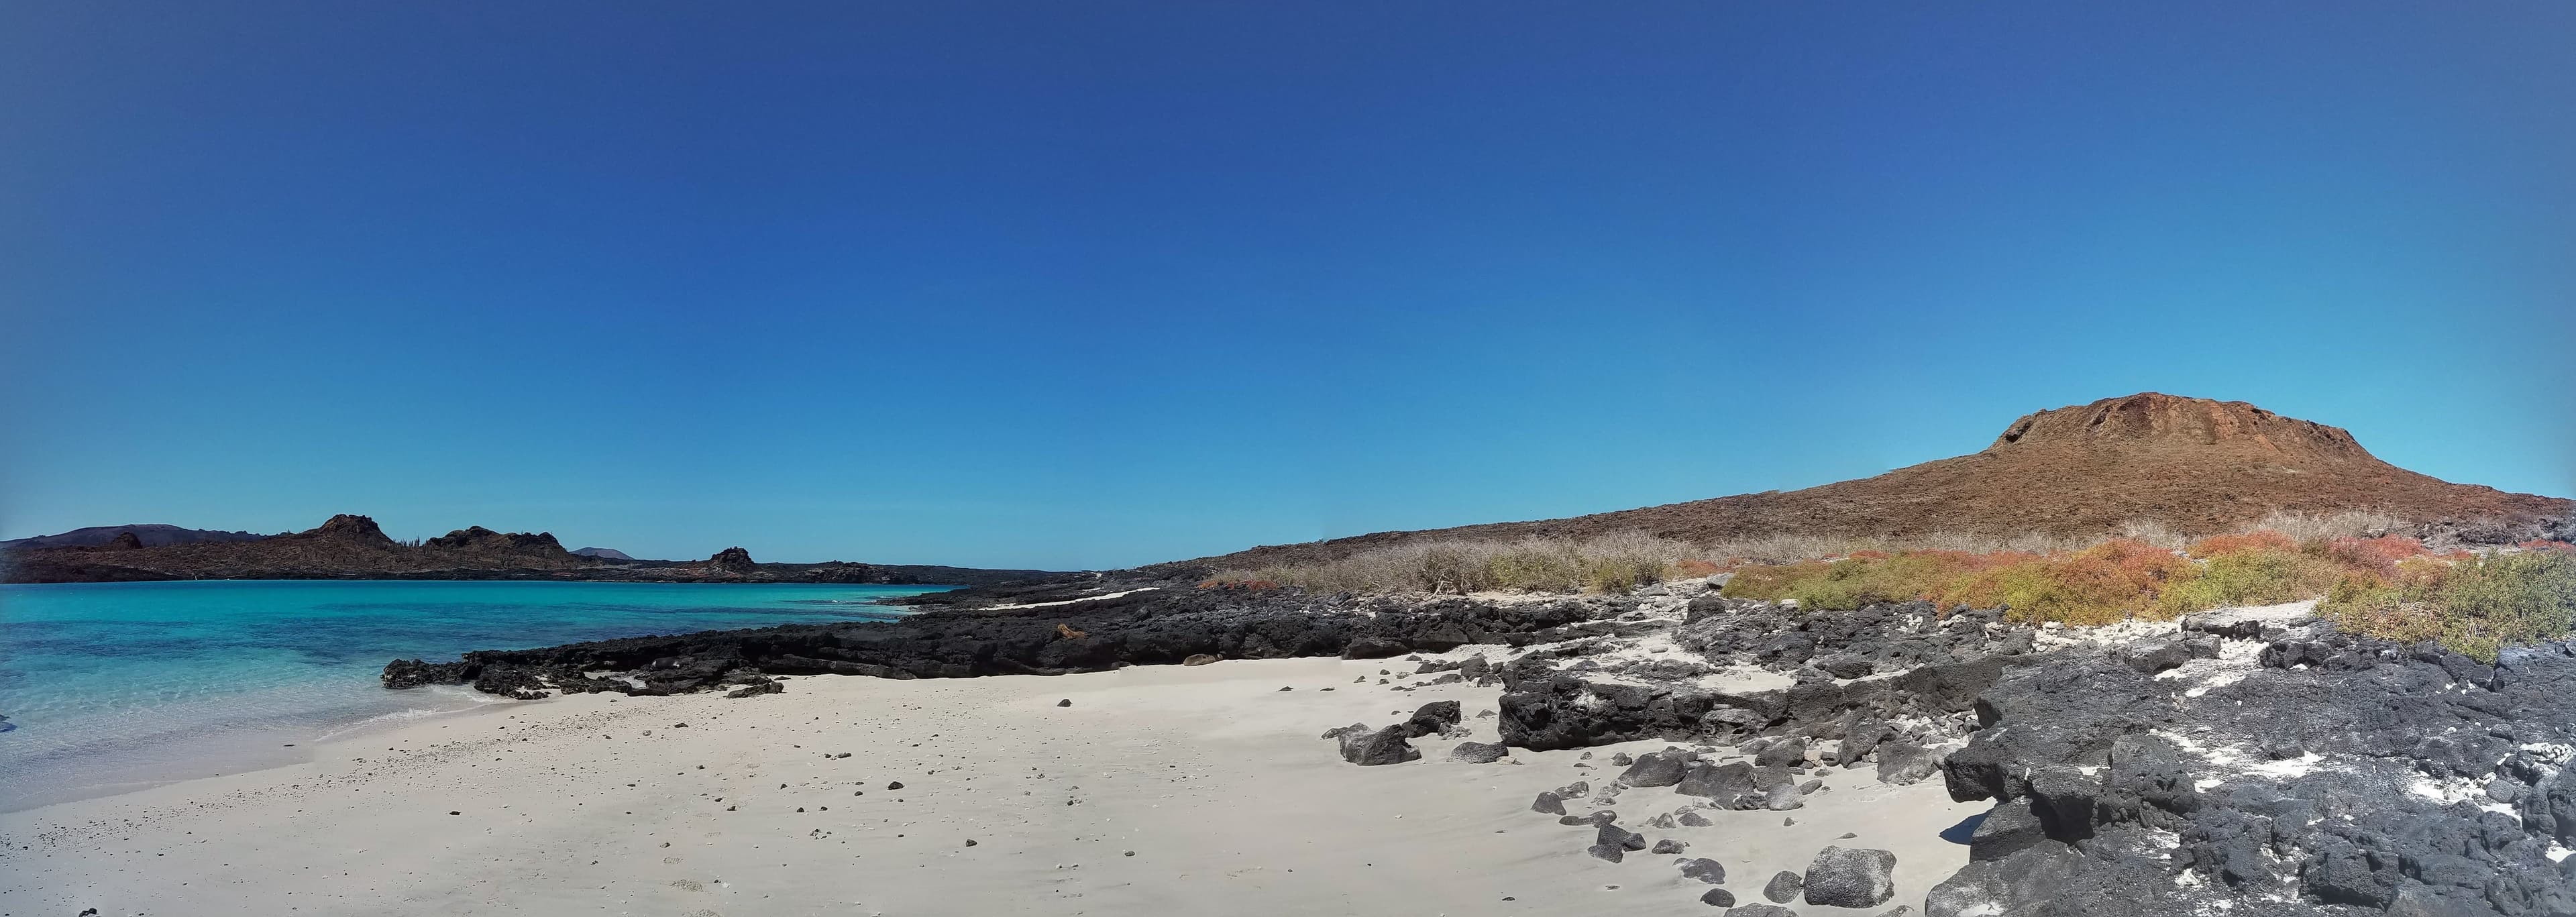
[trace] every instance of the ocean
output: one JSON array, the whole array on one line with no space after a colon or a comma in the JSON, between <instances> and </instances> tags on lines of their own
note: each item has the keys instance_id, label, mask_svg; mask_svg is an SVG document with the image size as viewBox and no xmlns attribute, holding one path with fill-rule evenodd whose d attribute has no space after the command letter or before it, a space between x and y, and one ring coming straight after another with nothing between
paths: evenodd
<instances>
[{"instance_id":1,"label":"ocean","mask_svg":"<svg viewBox=\"0 0 2576 917\"><path fill-rule=\"evenodd\" d=\"M376 677L390 658L451 659L464 650L532 647L597 639L794 623L893 619L905 610L871 602L948 587L901 586L500 582L197 581L0 586L0 713L12 728L0 733L0 811L303 760L298 748L388 720L437 715L501 700L460 687L384 690Z\"/></svg>"}]
</instances>

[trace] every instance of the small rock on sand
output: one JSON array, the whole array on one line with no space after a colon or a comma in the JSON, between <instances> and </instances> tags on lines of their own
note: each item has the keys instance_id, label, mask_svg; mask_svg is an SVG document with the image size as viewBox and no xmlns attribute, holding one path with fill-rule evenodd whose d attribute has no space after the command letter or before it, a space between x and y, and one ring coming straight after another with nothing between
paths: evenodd
<instances>
[{"instance_id":1,"label":"small rock on sand","mask_svg":"<svg viewBox=\"0 0 2576 917\"><path fill-rule=\"evenodd\" d=\"M1697 760L1696 752L1678 749L1671 749L1634 757L1619 778L1621 782L1633 787L1655 787L1674 786L1682 781L1686 768ZM1614 757L1613 764L1623 763Z\"/></svg>"},{"instance_id":2,"label":"small rock on sand","mask_svg":"<svg viewBox=\"0 0 2576 917\"><path fill-rule=\"evenodd\" d=\"M1768 900L1775 903L1785 903L1797 898L1803 890L1803 878L1799 872L1781 871L1766 883L1763 893Z\"/></svg>"},{"instance_id":3,"label":"small rock on sand","mask_svg":"<svg viewBox=\"0 0 2576 917\"><path fill-rule=\"evenodd\" d=\"M1562 799L1557 793L1544 791L1537 795L1531 807L1531 811L1540 813L1562 815L1566 814Z\"/></svg>"},{"instance_id":4,"label":"small rock on sand","mask_svg":"<svg viewBox=\"0 0 2576 917\"><path fill-rule=\"evenodd\" d=\"M1339 736L1339 749L1345 760L1355 765L1372 766L1401 763L1420 759L1421 753L1409 744L1406 726L1397 725L1373 732L1350 732Z\"/></svg>"},{"instance_id":5,"label":"small rock on sand","mask_svg":"<svg viewBox=\"0 0 2576 917\"><path fill-rule=\"evenodd\" d=\"M1213 663L1219 661L1218 657L1208 654L1195 654L1183 659L1182 666L1199 666Z\"/></svg>"},{"instance_id":6,"label":"small rock on sand","mask_svg":"<svg viewBox=\"0 0 2576 917\"><path fill-rule=\"evenodd\" d=\"M1733 894L1724 888L1711 888L1699 898L1701 902L1708 905L1718 907L1732 907L1736 900Z\"/></svg>"},{"instance_id":7,"label":"small rock on sand","mask_svg":"<svg viewBox=\"0 0 2576 917\"><path fill-rule=\"evenodd\" d=\"M1491 763L1501 759L1508 754L1508 748L1500 743L1463 742L1453 748L1449 756L1451 760L1464 763Z\"/></svg>"},{"instance_id":8,"label":"small rock on sand","mask_svg":"<svg viewBox=\"0 0 2576 917\"><path fill-rule=\"evenodd\" d=\"M1072 701L1068 698L1059 700L1056 706L1061 707L1068 707L1072 706Z\"/></svg>"},{"instance_id":9,"label":"small rock on sand","mask_svg":"<svg viewBox=\"0 0 2576 917\"><path fill-rule=\"evenodd\" d=\"M1892 871L1897 859L1891 851L1871 849L1855 849L1827 846L1811 862L1803 879L1804 900L1806 904L1851 908L1874 907L1893 897Z\"/></svg>"},{"instance_id":10,"label":"small rock on sand","mask_svg":"<svg viewBox=\"0 0 2576 917\"><path fill-rule=\"evenodd\" d=\"M1726 873L1723 864L1710 858L1689 858L1675 861L1684 877L1698 880L1704 883L1713 885L1724 884L1726 877Z\"/></svg>"}]
</instances>

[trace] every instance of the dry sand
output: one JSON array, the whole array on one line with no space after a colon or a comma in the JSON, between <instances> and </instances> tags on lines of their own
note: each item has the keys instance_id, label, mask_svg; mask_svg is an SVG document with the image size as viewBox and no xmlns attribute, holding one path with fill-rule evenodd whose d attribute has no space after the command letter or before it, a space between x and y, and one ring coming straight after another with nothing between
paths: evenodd
<instances>
[{"instance_id":1,"label":"dry sand","mask_svg":"<svg viewBox=\"0 0 2576 917\"><path fill-rule=\"evenodd\" d=\"M1545 753L1515 751L1511 763L1472 765L1443 761L1454 740L1417 739L1424 761L1363 769L1343 762L1321 730L1358 721L1384 726L1430 700L1460 700L1478 741L1493 741L1497 690L1457 684L1397 692L1376 684L1379 669L1411 670L1402 660L1292 659L1149 667L1067 676L904 681L829 676L790 679L783 694L747 698L582 696L513 704L406 724L323 744L311 762L0 815L0 915L61 915L400 914L870 915L1117 914L1718 914L1666 856L1635 852L1617 865L1585 855L1594 830L1528 811L1535 794L1582 778L1600 786L1617 774L1609 755L1664 747L1658 741ZM1983 808L1949 801L1937 778L1908 788L1877 784L1865 769L1827 774L1829 787L1795 812L1708 812L1715 827L1650 829L1645 820L1695 800L1661 789L1630 789L1614 804L1623 825L1722 862L1739 903L1762 902L1761 886L1777 870L1799 870L1825 844L1892 850L1898 896L1868 912L1790 904L1802 914L1870 914L1910 903L1966 861L1966 848L1939 836Z\"/></svg>"}]
</instances>

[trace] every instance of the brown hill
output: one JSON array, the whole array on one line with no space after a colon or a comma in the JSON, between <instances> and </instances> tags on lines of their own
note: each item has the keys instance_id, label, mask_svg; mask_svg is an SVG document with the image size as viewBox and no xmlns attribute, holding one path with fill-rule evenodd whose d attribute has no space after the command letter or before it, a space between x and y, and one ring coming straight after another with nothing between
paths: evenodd
<instances>
[{"instance_id":1,"label":"brown hill","mask_svg":"<svg viewBox=\"0 0 2576 917\"><path fill-rule=\"evenodd\" d=\"M1207 569L1329 560L1361 550L1430 538L1500 539L1534 535L1583 536L1634 529L1701 544L1776 534L1901 538L1934 533L2104 535L2133 520L2156 520L2188 535L2231 531L2279 510L2316 513L2356 510L2388 513L2424 529L2489 542L2576 534L2576 501L2450 483L2378 460L2343 429L2274 414L2250 404L2180 397L2151 392L2029 414L2013 422L1984 451L1799 491L1749 494L1553 520L1488 524L1427 531L1378 533L1298 545L1270 546L1186 563Z\"/></svg>"}]
</instances>

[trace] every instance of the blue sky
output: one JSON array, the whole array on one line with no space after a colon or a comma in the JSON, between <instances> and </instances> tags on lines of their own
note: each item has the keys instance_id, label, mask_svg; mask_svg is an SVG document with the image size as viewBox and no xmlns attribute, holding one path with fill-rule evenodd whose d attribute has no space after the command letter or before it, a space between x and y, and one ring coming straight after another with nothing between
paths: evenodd
<instances>
[{"instance_id":1,"label":"blue sky","mask_svg":"<svg viewBox=\"0 0 2576 917\"><path fill-rule=\"evenodd\" d=\"M0 11L0 373L10 395L0 445L0 538L127 521L277 531L363 511L404 537L478 524L677 558L742 544L760 558L1102 568L1375 530L1555 516L1834 481L1980 448L2019 413L2145 390L2236 399L2350 429L2383 458L2449 479L2576 496L2576 64L2576 4L2170 4L769 4L439 4L14 4Z\"/></svg>"}]
</instances>

